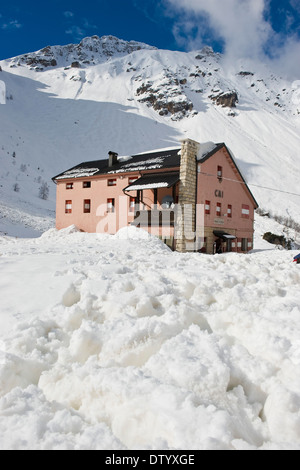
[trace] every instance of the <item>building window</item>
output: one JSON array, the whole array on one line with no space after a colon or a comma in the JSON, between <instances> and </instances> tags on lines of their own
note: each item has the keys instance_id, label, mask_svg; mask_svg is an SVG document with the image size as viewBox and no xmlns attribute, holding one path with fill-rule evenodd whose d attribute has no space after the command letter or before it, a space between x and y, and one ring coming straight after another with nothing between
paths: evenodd
<instances>
[{"instance_id":1,"label":"building window","mask_svg":"<svg viewBox=\"0 0 300 470\"><path fill-rule=\"evenodd\" d=\"M91 181L84 181L83 184L83 188L91 188Z\"/></svg>"},{"instance_id":2,"label":"building window","mask_svg":"<svg viewBox=\"0 0 300 470\"><path fill-rule=\"evenodd\" d=\"M217 203L216 208L216 215L220 217L221 215L221 203Z\"/></svg>"},{"instance_id":3,"label":"building window","mask_svg":"<svg viewBox=\"0 0 300 470\"><path fill-rule=\"evenodd\" d=\"M232 205L228 205L227 212L227 216L228 218L232 218Z\"/></svg>"},{"instance_id":4,"label":"building window","mask_svg":"<svg viewBox=\"0 0 300 470\"><path fill-rule=\"evenodd\" d=\"M91 200L87 199L88 200L84 200L84 213L90 213L91 211Z\"/></svg>"},{"instance_id":5,"label":"building window","mask_svg":"<svg viewBox=\"0 0 300 470\"><path fill-rule=\"evenodd\" d=\"M222 178L223 174L223 171L222 166L218 166L217 169L217 176L218 178Z\"/></svg>"},{"instance_id":6,"label":"building window","mask_svg":"<svg viewBox=\"0 0 300 470\"><path fill-rule=\"evenodd\" d=\"M132 184L136 181L137 181L138 178L136 177L131 177L129 178L128 179L128 183L131 184Z\"/></svg>"},{"instance_id":7,"label":"building window","mask_svg":"<svg viewBox=\"0 0 300 470\"><path fill-rule=\"evenodd\" d=\"M206 200L205 203L205 214L209 215L210 213L210 201Z\"/></svg>"},{"instance_id":8,"label":"building window","mask_svg":"<svg viewBox=\"0 0 300 470\"><path fill-rule=\"evenodd\" d=\"M246 238L242 238L242 248L241 246L242 251L248 251L248 239Z\"/></svg>"},{"instance_id":9,"label":"building window","mask_svg":"<svg viewBox=\"0 0 300 470\"><path fill-rule=\"evenodd\" d=\"M117 182L117 180L115 179L108 179L107 181L107 185L110 186L116 186Z\"/></svg>"},{"instance_id":10,"label":"building window","mask_svg":"<svg viewBox=\"0 0 300 470\"><path fill-rule=\"evenodd\" d=\"M129 204L129 212L134 212L135 210L135 206L136 198L134 197L130 197Z\"/></svg>"},{"instance_id":11,"label":"building window","mask_svg":"<svg viewBox=\"0 0 300 470\"><path fill-rule=\"evenodd\" d=\"M115 210L115 199L110 198L108 199L107 200L107 212L109 213L113 213Z\"/></svg>"},{"instance_id":12,"label":"building window","mask_svg":"<svg viewBox=\"0 0 300 470\"><path fill-rule=\"evenodd\" d=\"M73 189L73 183L66 183L66 189L69 190Z\"/></svg>"},{"instance_id":13,"label":"building window","mask_svg":"<svg viewBox=\"0 0 300 470\"><path fill-rule=\"evenodd\" d=\"M247 205L243 204L242 207L242 215L241 213L242 218L244 218L249 219L250 213L250 209L249 205Z\"/></svg>"},{"instance_id":14,"label":"building window","mask_svg":"<svg viewBox=\"0 0 300 470\"><path fill-rule=\"evenodd\" d=\"M70 200L66 200L65 203L65 213L67 214L71 214L72 212L72 201Z\"/></svg>"}]
</instances>

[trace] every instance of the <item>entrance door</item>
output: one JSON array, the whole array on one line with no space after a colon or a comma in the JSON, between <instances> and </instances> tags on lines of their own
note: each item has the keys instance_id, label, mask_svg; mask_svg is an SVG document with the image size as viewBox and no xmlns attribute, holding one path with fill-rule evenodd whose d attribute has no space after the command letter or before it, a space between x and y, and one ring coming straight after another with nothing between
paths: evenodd
<instances>
[{"instance_id":1,"label":"entrance door","mask_svg":"<svg viewBox=\"0 0 300 470\"><path fill-rule=\"evenodd\" d=\"M226 244L226 252L231 252L232 250L232 239L227 239Z\"/></svg>"}]
</instances>

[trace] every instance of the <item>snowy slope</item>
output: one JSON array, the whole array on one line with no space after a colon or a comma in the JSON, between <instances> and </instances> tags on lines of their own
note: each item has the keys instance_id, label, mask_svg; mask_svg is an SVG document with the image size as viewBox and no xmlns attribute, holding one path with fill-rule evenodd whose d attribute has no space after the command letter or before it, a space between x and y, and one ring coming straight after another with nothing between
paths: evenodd
<instances>
[{"instance_id":1,"label":"snowy slope","mask_svg":"<svg viewBox=\"0 0 300 470\"><path fill-rule=\"evenodd\" d=\"M40 51L1 62L0 80L6 85L6 104L0 106L1 143L0 148L0 196L2 204L13 212L21 210L24 214L42 217L41 227L53 224L55 204L55 187L50 179L54 175L84 160L106 158L109 149L125 155L178 144L178 140L184 136L203 142L210 141L225 142L234 154L248 182L258 186L250 186L261 207L269 211L291 217L299 223L299 197L262 188L270 188L298 194L300 115L299 87L275 75L261 64L243 62L230 66L209 48L189 53L162 51L140 43L122 41L110 36L102 38L94 37L84 39L80 45L56 46L48 47ZM225 92L235 92L238 100L234 109L216 104ZM4 226L11 227L13 223L0 208L0 231L11 233ZM42 183L48 183L50 192L47 202L37 197ZM18 223L22 227L22 217Z\"/></svg>"}]
</instances>

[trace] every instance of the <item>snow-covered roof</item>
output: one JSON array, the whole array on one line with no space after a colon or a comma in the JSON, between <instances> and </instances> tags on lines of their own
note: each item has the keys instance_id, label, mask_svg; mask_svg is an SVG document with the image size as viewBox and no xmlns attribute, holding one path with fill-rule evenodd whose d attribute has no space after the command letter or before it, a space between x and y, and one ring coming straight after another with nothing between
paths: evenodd
<instances>
[{"instance_id":1,"label":"snow-covered roof","mask_svg":"<svg viewBox=\"0 0 300 470\"><path fill-rule=\"evenodd\" d=\"M180 177L179 172L162 173L148 174L143 176L125 188L124 191L134 191L150 189L162 188L166 188L171 187L179 181Z\"/></svg>"},{"instance_id":2,"label":"snow-covered roof","mask_svg":"<svg viewBox=\"0 0 300 470\"><path fill-rule=\"evenodd\" d=\"M74 178L87 177L92 176L98 172L98 168L89 168L79 167L81 168L77 168L66 171L63 175L56 177L57 180L62 179Z\"/></svg>"},{"instance_id":3,"label":"snow-covered roof","mask_svg":"<svg viewBox=\"0 0 300 470\"><path fill-rule=\"evenodd\" d=\"M216 149L217 145L216 143L209 141L210 142L201 143L197 156L197 160L199 161L209 153Z\"/></svg>"},{"instance_id":4,"label":"snow-covered roof","mask_svg":"<svg viewBox=\"0 0 300 470\"><path fill-rule=\"evenodd\" d=\"M118 162L109 167L109 159L94 161L84 162L54 177L53 180L58 180L100 175L105 174L114 174L136 172L161 169L176 168L180 166L180 148L174 148L152 151L141 154L134 155L130 157L118 157Z\"/></svg>"}]
</instances>

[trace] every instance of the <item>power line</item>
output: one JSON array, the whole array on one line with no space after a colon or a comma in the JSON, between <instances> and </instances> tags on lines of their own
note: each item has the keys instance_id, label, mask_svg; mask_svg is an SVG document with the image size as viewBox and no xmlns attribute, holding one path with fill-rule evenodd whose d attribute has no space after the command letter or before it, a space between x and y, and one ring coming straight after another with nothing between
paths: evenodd
<instances>
[{"instance_id":1,"label":"power line","mask_svg":"<svg viewBox=\"0 0 300 470\"><path fill-rule=\"evenodd\" d=\"M246 182L233 179L224 177L221 178L224 180L225 180L238 183L247 186L252 186L257 187L261 189L265 189L271 191L282 193L286 194L300 197L300 194L287 191L279 190L280 189L271 188L267 187L252 183L246 183ZM212 177L216 177L216 175L215 174L211 174L204 172L200 171L199 173L204 175Z\"/></svg>"},{"instance_id":2,"label":"power line","mask_svg":"<svg viewBox=\"0 0 300 470\"><path fill-rule=\"evenodd\" d=\"M300 197L300 194L286 191L281 190L273 188L266 187L258 185L252 183L248 183L249 186L254 186L259 188L264 189L281 193L292 195Z\"/></svg>"}]
</instances>

